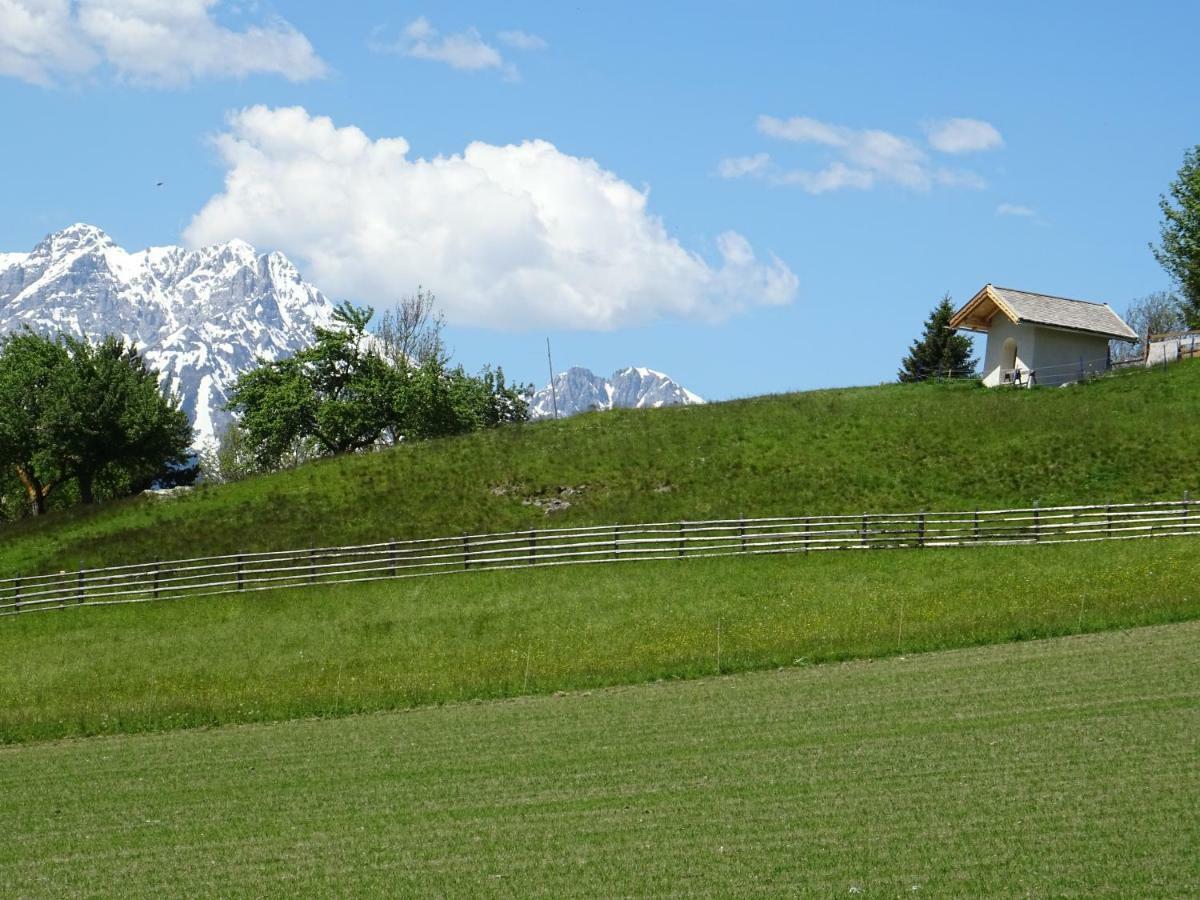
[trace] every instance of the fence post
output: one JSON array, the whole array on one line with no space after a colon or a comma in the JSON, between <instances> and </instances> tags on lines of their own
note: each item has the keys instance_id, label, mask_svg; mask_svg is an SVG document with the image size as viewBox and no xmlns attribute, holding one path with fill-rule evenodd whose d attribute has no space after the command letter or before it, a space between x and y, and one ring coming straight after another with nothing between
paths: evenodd
<instances>
[{"instance_id":1,"label":"fence post","mask_svg":"<svg viewBox=\"0 0 1200 900\"><path fill-rule=\"evenodd\" d=\"M469 540L468 535L464 533L462 536L463 570L468 570L470 565L469 546Z\"/></svg>"},{"instance_id":2,"label":"fence post","mask_svg":"<svg viewBox=\"0 0 1200 900\"><path fill-rule=\"evenodd\" d=\"M21 578L19 573L17 573L14 582L14 613L19 613L21 605Z\"/></svg>"},{"instance_id":3,"label":"fence post","mask_svg":"<svg viewBox=\"0 0 1200 900\"><path fill-rule=\"evenodd\" d=\"M237 573L236 577L237 581L237 591L244 591L244 582L243 559L243 555L237 555Z\"/></svg>"},{"instance_id":4,"label":"fence post","mask_svg":"<svg viewBox=\"0 0 1200 900\"><path fill-rule=\"evenodd\" d=\"M159 599L160 585L160 561L156 560L154 565L152 597L155 601Z\"/></svg>"},{"instance_id":5,"label":"fence post","mask_svg":"<svg viewBox=\"0 0 1200 900\"><path fill-rule=\"evenodd\" d=\"M865 548L867 545L868 521L868 515L864 513L861 520L860 535L860 545Z\"/></svg>"},{"instance_id":6,"label":"fence post","mask_svg":"<svg viewBox=\"0 0 1200 900\"><path fill-rule=\"evenodd\" d=\"M536 538L537 534L536 530L531 530L529 533L529 562L531 566L536 563Z\"/></svg>"},{"instance_id":7,"label":"fence post","mask_svg":"<svg viewBox=\"0 0 1200 900\"><path fill-rule=\"evenodd\" d=\"M396 553L397 543L394 539L389 542L389 574L391 577L395 577L397 573L397 557Z\"/></svg>"},{"instance_id":8,"label":"fence post","mask_svg":"<svg viewBox=\"0 0 1200 900\"><path fill-rule=\"evenodd\" d=\"M681 521L679 524L679 535L678 556L682 558L685 553L685 539L684 535L685 531L685 523Z\"/></svg>"},{"instance_id":9,"label":"fence post","mask_svg":"<svg viewBox=\"0 0 1200 900\"><path fill-rule=\"evenodd\" d=\"M926 531L926 511L922 509L919 513L918 522L918 547L925 547Z\"/></svg>"},{"instance_id":10,"label":"fence post","mask_svg":"<svg viewBox=\"0 0 1200 900\"><path fill-rule=\"evenodd\" d=\"M85 599L84 576L84 572L82 560L80 560L79 565L77 579L77 604L83 604Z\"/></svg>"},{"instance_id":11,"label":"fence post","mask_svg":"<svg viewBox=\"0 0 1200 900\"><path fill-rule=\"evenodd\" d=\"M811 540L810 533L810 518L805 516L804 523L804 536L803 549L805 554L809 553Z\"/></svg>"},{"instance_id":12,"label":"fence post","mask_svg":"<svg viewBox=\"0 0 1200 900\"><path fill-rule=\"evenodd\" d=\"M1108 536L1111 536L1113 527L1111 499L1106 505L1106 532Z\"/></svg>"},{"instance_id":13,"label":"fence post","mask_svg":"<svg viewBox=\"0 0 1200 900\"><path fill-rule=\"evenodd\" d=\"M619 527L614 525L613 532L613 559L617 559L619 556L619 550L618 546L619 538Z\"/></svg>"},{"instance_id":14,"label":"fence post","mask_svg":"<svg viewBox=\"0 0 1200 900\"><path fill-rule=\"evenodd\" d=\"M309 560L309 584L315 583L316 577L316 568L315 563L316 553L315 548L310 548L308 552Z\"/></svg>"},{"instance_id":15,"label":"fence post","mask_svg":"<svg viewBox=\"0 0 1200 900\"><path fill-rule=\"evenodd\" d=\"M979 541L981 536L980 529L980 517L978 508L976 508L974 512L973 533L973 538L975 542Z\"/></svg>"},{"instance_id":16,"label":"fence post","mask_svg":"<svg viewBox=\"0 0 1200 900\"><path fill-rule=\"evenodd\" d=\"M745 521L744 513L739 515L739 535L741 552L745 554L747 547Z\"/></svg>"},{"instance_id":17,"label":"fence post","mask_svg":"<svg viewBox=\"0 0 1200 900\"><path fill-rule=\"evenodd\" d=\"M1035 500L1033 508L1034 519L1034 523L1033 527L1034 531L1034 538L1035 542L1040 542L1041 538L1040 523L1040 517L1039 500Z\"/></svg>"}]
</instances>

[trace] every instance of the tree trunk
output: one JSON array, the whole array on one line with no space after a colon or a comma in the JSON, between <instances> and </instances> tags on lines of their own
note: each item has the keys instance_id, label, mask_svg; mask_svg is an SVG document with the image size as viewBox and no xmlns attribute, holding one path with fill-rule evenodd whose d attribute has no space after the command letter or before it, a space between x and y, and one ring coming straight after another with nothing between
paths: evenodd
<instances>
[{"instance_id":1,"label":"tree trunk","mask_svg":"<svg viewBox=\"0 0 1200 900\"><path fill-rule=\"evenodd\" d=\"M44 486L33 471L21 465L16 465L15 470L26 492L31 515L36 516L44 514L46 510L46 499L52 486Z\"/></svg>"},{"instance_id":2,"label":"tree trunk","mask_svg":"<svg viewBox=\"0 0 1200 900\"><path fill-rule=\"evenodd\" d=\"M94 492L94 478L91 472L82 472L77 474L77 479L79 486L81 503L89 505L95 503Z\"/></svg>"}]
</instances>

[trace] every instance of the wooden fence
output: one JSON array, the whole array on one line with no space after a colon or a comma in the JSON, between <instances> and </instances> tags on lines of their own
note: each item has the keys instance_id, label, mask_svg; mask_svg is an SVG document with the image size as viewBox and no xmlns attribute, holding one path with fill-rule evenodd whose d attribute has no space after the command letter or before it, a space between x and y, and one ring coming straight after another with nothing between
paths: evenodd
<instances>
[{"instance_id":1,"label":"wooden fence","mask_svg":"<svg viewBox=\"0 0 1200 900\"><path fill-rule=\"evenodd\" d=\"M424 576L449 573L607 562L711 557L729 555L1082 542L1196 534L1200 516L1187 494L1180 500L1017 509L734 519L547 529L269 552L259 552L159 561L0 579L0 615L55 609Z\"/></svg>"}]
</instances>

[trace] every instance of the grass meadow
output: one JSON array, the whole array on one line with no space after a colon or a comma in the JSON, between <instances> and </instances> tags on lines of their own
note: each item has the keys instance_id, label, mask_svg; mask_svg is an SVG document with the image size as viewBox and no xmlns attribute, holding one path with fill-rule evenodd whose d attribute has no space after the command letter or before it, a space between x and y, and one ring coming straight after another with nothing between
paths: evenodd
<instances>
[{"instance_id":1,"label":"grass meadow","mask_svg":"<svg viewBox=\"0 0 1200 900\"><path fill-rule=\"evenodd\" d=\"M927 383L816 391L673 409L616 410L315 462L290 471L196 491L169 501L141 498L0 526L0 576L167 558L542 527L728 517L961 509L1173 498L1200 491L1195 464L1200 435L1200 360L1160 370L1122 372L1079 387L992 391L971 383ZM571 507L549 518L530 501L555 497L566 487Z\"/></svg>"},{"instance_id":2,"label":"grass meadow","mask_svg":"<svg viewBox=\"0 0 1200 900\"><path fill-rule=\"evenodd\" d=\"M356 717L0 747L0 894L7 896L566 896L1181 897L1200 894L1200 753L1200 623L1185 624L921 655Z\"/></svg>"},{"instance_id":3,"label":"grass meadow","mask_svg":"<svg viewBox=\"0 0 1200 900\"><path fill-rule=\"evenodd\" d=\"M479 573L213 598L35 613L0 620L0 743L347 714L484 698L495 698L916 652L1200 618L1200 539L1185 537L1089 544L720 558Z\"/></svg>"}]
</instances>

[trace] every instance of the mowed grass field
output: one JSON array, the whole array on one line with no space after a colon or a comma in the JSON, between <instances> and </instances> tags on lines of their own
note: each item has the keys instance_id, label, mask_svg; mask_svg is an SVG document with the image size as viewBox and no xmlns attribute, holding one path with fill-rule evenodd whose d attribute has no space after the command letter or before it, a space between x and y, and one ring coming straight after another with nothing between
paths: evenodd
<instances>
[{"instance_id":1,"label":"mowed grass field","mask_svg":"<svg viewBox=\"0 0 1200 900\"><path fill-rule=\"evenodd\" d=\"M721 558L492 572L125 606L58 610L0 619L0 742L351 714L479 698L503 697L897 654L1200 618L1200 539L1184 537L1088 544Z\"/></svg>"},{"instance_id":2,"label":"mowed grass field","mask_svg":"<svg viewBox=\"0 0 1200 900\"><path fill-rule=\"evenodd\" d=\"M7 896L543 896L1185 897L1200 894L1200 623L778 671L353 717L0 748L0 894Z\"/></svg>"},{"instance_id":3,"label":"mowed grass field","mask_svg":"<svg viewBox=\"0 0 1200 900\"><path fill-rule=\"evenodd\" d=\"M0 576L167 558L542 527L729 517L961 509L1175 498L1200 491L1195 464L1200 435L1200 360L1160 370L1124 372L1076 387L1031 390L987 390L975 384L932 383L814 391L685 408L613 411L318 461L290 471L228 485L203 488L171 501L138 498L0 527ZM533 501L555 498L568 487L570 507L548 518Z\"/></svg>"}]
</instances>

